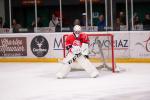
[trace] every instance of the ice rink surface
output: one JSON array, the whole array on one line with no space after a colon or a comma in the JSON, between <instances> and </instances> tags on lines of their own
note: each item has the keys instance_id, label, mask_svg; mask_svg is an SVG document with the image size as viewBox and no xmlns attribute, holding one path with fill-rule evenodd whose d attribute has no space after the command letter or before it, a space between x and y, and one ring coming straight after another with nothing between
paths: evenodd
<instances>
[{"instance_id":1,"label":"ice rink surface","mask_svg":"<svg viewBox=\"0 0 150 100\"><path fill-rule=\"evenodd\" d=\"M109 71L100 70L100 76L97 78L89 78L88 74L84 71L78 71L70 72L66 79L58 79L54 76L59 67L57 63L0 63L0 100L150 100L150 64L138 63L134 63L126 64L128 63L116 64L119 66L126 69L126 71L119 73L113 73Z\"/></svg>"}]
</instances>

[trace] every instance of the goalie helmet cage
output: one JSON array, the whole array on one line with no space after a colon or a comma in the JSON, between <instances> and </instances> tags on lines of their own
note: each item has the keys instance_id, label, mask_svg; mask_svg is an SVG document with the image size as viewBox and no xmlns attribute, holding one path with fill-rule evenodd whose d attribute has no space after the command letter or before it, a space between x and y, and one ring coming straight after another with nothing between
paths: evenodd
<instances>
[{"instance_id":1,"label":"goalie helmet cage","mask_svg":"<svg viewBox=\"0 0 150 100\"><path fill-rule=\"evenodd\" d=\"M109 70L110 69L113 71L111 72L115 72L115 65L116 67L114 60L115 62L114 57L114 38L113 34L108 34L109 33L105 34L88 34L89 40L90 40L89 47L89 58L93 61L100 62L101 64L100 66L104 65L103 66L103 67L105 66L109 66ZM67 46L65 45L66 37L70 34L64 34L63 37L63 45L64 49L63 51L64 57L66 57L67 51L65 47Z\"/></svg>"}]
</instances>

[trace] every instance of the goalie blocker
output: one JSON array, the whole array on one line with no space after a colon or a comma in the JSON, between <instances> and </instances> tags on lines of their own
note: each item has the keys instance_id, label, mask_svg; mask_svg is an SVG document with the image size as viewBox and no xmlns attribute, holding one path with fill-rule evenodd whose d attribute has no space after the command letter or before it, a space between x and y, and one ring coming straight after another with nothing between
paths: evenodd
<instances>
[{"instance_id":1,"label":"goalie blocker","mask_svg":"<svg viewBox=\"0 0 150 100\"><path fill-rule=\"evenodd\" d=\"M77 62L90 76L90 77L94 78L98 76L99 74L98 70L95 67L85 56L88 56L89 51L88 50L88 45L89 41L88 37L85 33L81 33L81 27L79 25L75 25L77 26L74 26L74 30L73 34L69 35L68 36L66 40L66 48L67 48L69 52L67 56L63 60L60 66L61 66L60 70L56 73L57 78L62 78L66 77L66 75L70 72L71 68L71 66L70 66L74 61L78 61Z\"/></svg>"}]
</instances>

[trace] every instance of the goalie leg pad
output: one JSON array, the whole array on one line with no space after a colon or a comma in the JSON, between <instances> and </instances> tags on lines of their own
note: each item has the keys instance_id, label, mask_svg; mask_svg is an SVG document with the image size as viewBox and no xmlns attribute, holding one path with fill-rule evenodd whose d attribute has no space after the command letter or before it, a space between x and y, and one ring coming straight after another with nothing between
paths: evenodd
<instances>
[{"instance_id":1,"label":"goalie leg pad","mask_svg":"<svg viewBox=\"0 0 150 100\"><path fill-rule=\"evenodd\" d=\"M99 74L99 73L95 66L93 65L92 64L89 60L82 55L77 59L77 61L82 68L84 68L87 73L90 74L90 77L94 78L98 76Z\"/></svg>"},{"instance_id":2,"label":"goalie leg pad","mask_svg":"<svg viewBox=\"0 0 150 100\"><path fill-rule=\"evenodd\" d=\"M60 69L56 74L57 78L62 79L63 78L70 72L71 68L69 65L70 64L61 64L61 68Z\"/></svg>"},{"instance_id":3,"label":"goalie leg pad","mask_svg":"<svg viewBox=\"0 0 150 100\"><path fill-rule=\"evenodd\" d=\"M57 78L63 78L69 73L71 69L70 64L72 64L74 60L73 58L76 56L71 53L70 53L65 57L67 58L64 58L62 62L60 64L60 69L56 74Z\"/></svg>"},{"instance_id":4,"label":"goalie leg pad","mask_svg":"<svg viewBox=\"0 0 150 100\"><path fill-rule=\"evenodd\" d=\"M66 58L63 59L62 63L67 64L69 64L73 63L74 59L75 61L75 55L70 52L69 54L68 52L68 56L67 54Z\"/></svg>"}]
</instances>

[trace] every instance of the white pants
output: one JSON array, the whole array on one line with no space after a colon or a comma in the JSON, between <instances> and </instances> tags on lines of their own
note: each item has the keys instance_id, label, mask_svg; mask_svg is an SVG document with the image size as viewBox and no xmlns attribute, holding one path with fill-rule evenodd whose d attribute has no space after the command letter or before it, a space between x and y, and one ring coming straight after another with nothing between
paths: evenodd
<instances>
[{"instance_id":1,"label":"white pants","mask_svg":"<svg viewBox=\"0 0 150 100\"><path fill-rule=\"evenodd\" d=\"M95 66L93 66L91 62L86 58L82 55L81 55L77 57L76 58L75 55L71 53L69 53L66 58L65 57L61 64L61 68L60 69L56 75L58 78L62 78L66 77L66 75L70 72L71 68L71 66L70 65L74 62L71 60L75 57L76 59L75 59L80 66L84 69L85 69L85 70L90 76L91 77L96 77L100 74L99 73ZM71 64L67 63L69 62L72 62Z\"/></svg>"}]
</instances>

